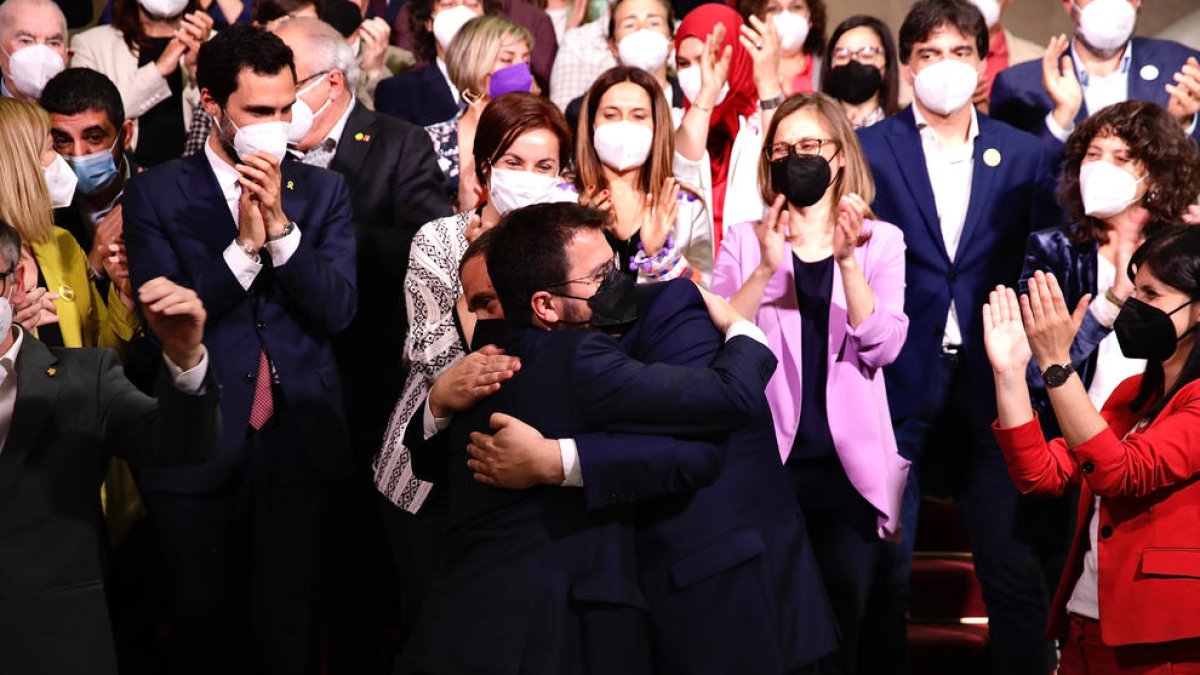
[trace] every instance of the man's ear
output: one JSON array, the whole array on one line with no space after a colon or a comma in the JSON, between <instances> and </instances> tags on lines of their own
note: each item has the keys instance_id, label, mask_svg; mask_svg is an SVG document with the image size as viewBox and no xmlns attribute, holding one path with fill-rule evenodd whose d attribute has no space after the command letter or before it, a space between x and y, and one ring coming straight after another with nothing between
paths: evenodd
<instances>
[{"instance_id":1,"label":"man's ear","mask_svg":"<svg viewBox=\"0 0 1200 675\"><path fill-rule=\"evenodd\" d=\"M15 314L15 309L24 303L26 294L23 281L25 276L24 265L23 261L16 266L13 276L8 282L14 286L11 302Z\"/></svg>"},{"instance_id":2,"label":"man's ear","mask_svg":"<svg viewBox=\"0 0 1200 675\"><path fill-rule=\"evenodd\" d=\"M207 88L202 88L200 91L200 102L206 114L212 118L216 118L220 111L220 106L212 96Z\"/></svg>"},{"instance_id":3,"label":"man's ear","mask_svg":"<svg viewBox=\"0 0 1200 675\"><path fill-rule=\"evenodd\" d=\"M133 121L127 119L122 125L120 131L122 135L122 149L125 151L131 151L134 127Z\"/></svg>"},{"instance_id":4,"label":"man's ear","mask_svg":"<svg viewBox=\"0 0 1200 675\"><path fill-rule=\"evenodd\" d=\"M546 291L538 291L531 298L530 302L533 316L542 323L549 326L553 325L559 322L562 318L559 310L555 305L553 295Z\"/></svg>"}]
</instances>

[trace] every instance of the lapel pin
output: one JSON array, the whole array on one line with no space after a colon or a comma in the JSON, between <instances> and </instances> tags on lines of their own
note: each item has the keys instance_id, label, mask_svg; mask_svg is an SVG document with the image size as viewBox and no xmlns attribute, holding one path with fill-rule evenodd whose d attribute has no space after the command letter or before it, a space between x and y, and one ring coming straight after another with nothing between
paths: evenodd
<instances>
[{"instance_id":1,"label":"lapel pin","mask_svg":"<svg viewBox=\"0 0 1200 675\"><path fill-rule=\"evenodd\" d=\"M999 151L994 148L989 148L982 154L982 159L986 165L993 168L999 165L1001 161L1001 155Z\"/></svg>"},{"instance_id":2,"label":"lapel pin","mask_svg":"<svg viewBox=\"0 0 1200 675\"><path fill-rule=\"evenodd\" d=\"M354 136L354 140L361 142L370 142L371 138L370 134L368 134L361 132L357 132Z\"/></svg>"},{"instance_id":3,"label":"lapel pin","mask_svg":"<svg viewBox=\"0 0 1200 675\"><path fill-rule=\"evenodd\" d=\"M1158 79L1160 72L1157 66L1149 64L1142 67L1139 72L1140 77L1144 80L1151 81Z\"/></svg>"},{"instance_id":4,"label":"lapel pin","mask_svg":"<svg viewBox=\"0 0 1200 675\"><path fill-rule=\"evenodd\" d=\"M61 298L69 302L73 302L75 299L75 292L72 287L64 284L59 286L58 293Z\"/></svg>"},{"instance_id":5,"label":"lapel pin","mask_svg":"<svg viewBox=\"0 0 1200 675\"><path fill-rule=\"evenodd\" d=\"M52 378L56 376L57 372L57 368L51 367L46 370L46 372L47 376Z\"/></svg>"},{"instance_id":6,"label":"lapel pin","mask_svg":"<svg viewBox=\"0 0 1200 675\"><path fill-rule=\"evenodd\" d=\"M294 190L294 181L290 180L288 180L286 184L286 189L290 190Z\"/></svg>"}]
</instances>

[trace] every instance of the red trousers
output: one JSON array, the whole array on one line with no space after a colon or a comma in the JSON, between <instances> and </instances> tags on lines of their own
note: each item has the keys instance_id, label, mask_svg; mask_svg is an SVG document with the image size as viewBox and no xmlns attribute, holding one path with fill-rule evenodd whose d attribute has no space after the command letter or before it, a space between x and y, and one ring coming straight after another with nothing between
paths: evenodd
<instances>
[{"instance_id":1,"label":"red trousers","mask_svg":"<svg viewBox=\"0 0 1200 675\"><path fill-rule=\"evenodd\" d=\"M1200 638L1161 643L1112 647L1102 644L1100 636L1100 625L1098 621L1072 615L1069 622L1068 635L1062 644L1061 661L1057 675L1200 675Z\"/></svg>"}]
</instances>

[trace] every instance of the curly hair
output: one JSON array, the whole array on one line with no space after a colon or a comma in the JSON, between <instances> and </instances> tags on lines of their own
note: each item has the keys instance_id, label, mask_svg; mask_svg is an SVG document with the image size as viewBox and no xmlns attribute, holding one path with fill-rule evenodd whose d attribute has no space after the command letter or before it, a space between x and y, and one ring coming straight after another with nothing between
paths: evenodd
<instances>
[{"instance_id":1,"label":"curly hair","mask_svg":"<svg viewBox=\"0 0 1200 675\"><path fill-rule=\"evenodd\" d=\"M810 14L808 18L810 29L801 51L807 55L820 57L824 55L827 42L826 30L827 20L827 9L824 0L805 0ZM737 0L737 10L747 24L750 16L754 16L765 22L769 0Z\"/></svg>"},{"instance_id":2,"label":"curly hair","mask_svg":"<svg viewBox=\"0 0 1200 675\"><path fill-rule=\"evenodd\" d=\"M1147 172L1147 190L1141 204L1150 214L1149 222L1177 222L1200 193L1200 154L1193 139L1186 134L1177 119L1156 104L1140 101L1126 101L1109 106L1094 114L1076 128L1066 143L1066 160L1059 186L1059 198L1075 226L1072 236L1078 242L1093 240L1101 244L1106 243L1108 226L1101 220L1085 213L1080 186L1080 168L1091 142L1098 137L1114 137L1126 142L1130 159L1139 162Z\"/></svg>"}]
</instances>

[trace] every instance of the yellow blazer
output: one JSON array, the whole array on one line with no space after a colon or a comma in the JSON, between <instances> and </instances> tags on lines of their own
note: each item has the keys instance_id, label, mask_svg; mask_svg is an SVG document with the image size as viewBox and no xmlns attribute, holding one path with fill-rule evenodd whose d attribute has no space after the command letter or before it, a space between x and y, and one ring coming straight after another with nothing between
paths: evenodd
<instances>
[{"instance_id":1,"label":"yellow blazer","mask_svg":"<svg viewBox=\"0 0 1200 675\"><path fill-rule=\"evenodd\" d=\"M31 250L49 291L60 295L55 302L58 313L58 323L65 347L111 347L123 356L139 325L137 314L126 308L119 298L115 285L110 287L107 307L90 276L89 264L85 254L72 235L64 229L55 226L52 240L31 245Z\"/></svg>"}]
</instances>

